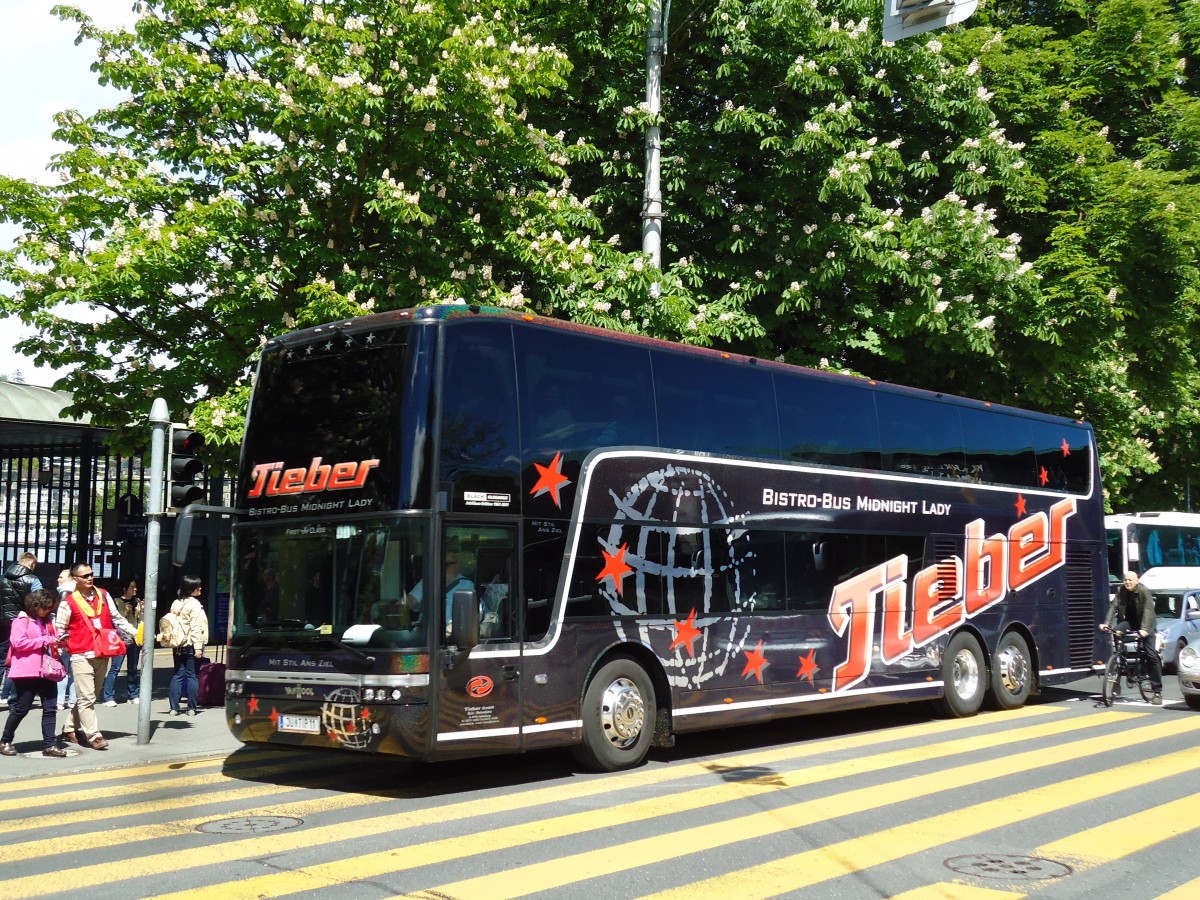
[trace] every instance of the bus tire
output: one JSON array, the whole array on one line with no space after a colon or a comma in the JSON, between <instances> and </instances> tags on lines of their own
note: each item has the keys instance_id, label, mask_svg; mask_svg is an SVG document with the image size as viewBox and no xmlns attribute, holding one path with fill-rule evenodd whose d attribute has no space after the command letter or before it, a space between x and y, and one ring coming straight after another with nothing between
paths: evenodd
<instances>
[{"instance_id":1,"label":"bus tire","mask_svg":"<svg viewBox=\"0 0 1200 900\"><path fill-rule=\"evenodd\" d=\"M987 687L987 671L982 650L977 640L968 632L959 632L951 638L944 653L942 664L943 695L940 699L940 707L945 715L954 718L963 718L973 716L980 710Z\"/></svg>"},{"instance_id":2,"label":"bus tire","mask_svg":"<svg viewBox=\"0 0 1200 900\"><path fill-rule=\"evenodd\" d=\"M590 682L585 692L582 707L583 743L573 748L575 759L586 768L599 771L617 771L636 767L644 762L652 742L656 717L656 699L652 680L640 665L627 657L618 657L602 665Z\"/></svg>"},{"instance_id":3,"label":"bus tire","mask_svg":"<svg viewBox=\"0 0 1200 900\"><path fill-rule=\"evenodd\" d=\"M1009 632L1001 638L994 653L991 671L991 694L997 708L1007 710L1018 709L1024 705L1032 691L1034 672L1031 655L1026 640L1018 632Z\"/></svg>"}]
</instances>

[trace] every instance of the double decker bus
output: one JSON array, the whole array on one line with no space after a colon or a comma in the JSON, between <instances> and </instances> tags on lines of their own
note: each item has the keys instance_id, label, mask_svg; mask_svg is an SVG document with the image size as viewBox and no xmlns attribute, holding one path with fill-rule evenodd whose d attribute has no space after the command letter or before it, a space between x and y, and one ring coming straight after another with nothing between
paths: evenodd
<instances>
[{"instance_id":1,"label":"double decker bus","mask_svg":"<svg viewBox=\"0 0 1200 900\"><path fill-rule=\"evenodd\" d=\"M509 312L451 305L390 312L311 328L271 340L263 350L242 447L233 530L233 603L225 709L230 729L243 742L337 748L431 760L569 746L586 767L609 771L635 766L683 733L810 713L931 699L955 716L974 715L985 701L1015 709L1039 688L1090 673L1101 653L1096 626L1107 601L1103 516L1093 432L1083 422Z\"/></svg>"}]
</instances>

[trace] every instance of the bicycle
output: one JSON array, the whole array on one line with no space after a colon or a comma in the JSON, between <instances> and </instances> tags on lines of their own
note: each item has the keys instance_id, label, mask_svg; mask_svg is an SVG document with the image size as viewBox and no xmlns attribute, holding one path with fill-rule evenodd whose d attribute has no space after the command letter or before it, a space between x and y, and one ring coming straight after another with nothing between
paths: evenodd
<instances>
[{"instance_id":1,"label":"bicycle","mask_svg":"<svg viewBox=\"0 0 1200 900\"><path fill-rule=\"evenodd\" d=\"M1123 631L1111 630L1110 634L1113 649L1106 666L1103 678L1103 699L1105 706L1111 707L1121 692L1122 680L1131 688L1136 684L1144 701L1151 702L1154 692L1149 676L1144 671L1145 654L1147 650L1146 642L1137 631Z\"/></svg>"}]
</instances>

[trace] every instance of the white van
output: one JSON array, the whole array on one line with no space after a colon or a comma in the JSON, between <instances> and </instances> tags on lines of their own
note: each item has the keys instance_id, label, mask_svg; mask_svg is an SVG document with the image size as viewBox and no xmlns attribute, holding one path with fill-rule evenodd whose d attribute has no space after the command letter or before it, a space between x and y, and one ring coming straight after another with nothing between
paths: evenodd
<instances>
[{"instance_id":1,"label":"white van","mask_svg":"<svg viewBox=\"0 0 1200 900\"><path fill-rule=\"evenodd\" d=\"M1148 569L1139 579L1155 597L1156 622L1158 645L1165 666L1170 667L1174 665L1179 650L1186 645L1190 635L1200 633L1200 567L1162 567Z\"/></svg>"}]
</instances>

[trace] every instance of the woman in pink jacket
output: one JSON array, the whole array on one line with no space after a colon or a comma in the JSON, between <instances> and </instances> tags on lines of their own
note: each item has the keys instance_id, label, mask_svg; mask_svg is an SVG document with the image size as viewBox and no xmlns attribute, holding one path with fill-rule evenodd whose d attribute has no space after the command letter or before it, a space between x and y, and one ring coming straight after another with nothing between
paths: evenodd
<instances>
[{"instance_id":1,"label":"woman in pink jacket","mask_svg":"<svg viewBox=\"0 0 1200 900\"><path fill-rule=\"evenodd\" d=\"M26 596L24 602L25 609L12 623L10 638L10 675L16 692L0 741L0 755L15 756L17 752L13 745L15 730L31 709L35 695L42 699L43 757L65 757L67 753L56 744L57 682L65 674L58 658L59 644L67 637L57 633L51 613L57 603L54 594L46 590L37 590Z\"/></svg>"}]
</instances>

